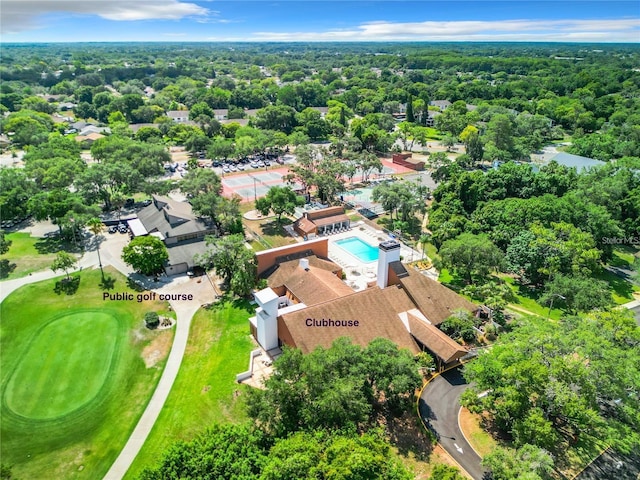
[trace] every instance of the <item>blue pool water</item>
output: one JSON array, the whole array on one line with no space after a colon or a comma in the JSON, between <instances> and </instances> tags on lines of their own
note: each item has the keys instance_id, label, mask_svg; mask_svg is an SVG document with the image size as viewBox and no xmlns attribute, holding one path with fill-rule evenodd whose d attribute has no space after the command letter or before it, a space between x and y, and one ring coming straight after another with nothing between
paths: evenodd
<instances>
[{"instance_id":1,"label":"blue pool water","mask_svg":"<svg viewBox=\"0 0 640 480\"><path fill-rule=\"evenodd\" d=\"M334 242L343 249L360 260L365 263L376 261L378 260L378 248L372 246L357 237L351 237Z\"/></svg>"}]
</instances>

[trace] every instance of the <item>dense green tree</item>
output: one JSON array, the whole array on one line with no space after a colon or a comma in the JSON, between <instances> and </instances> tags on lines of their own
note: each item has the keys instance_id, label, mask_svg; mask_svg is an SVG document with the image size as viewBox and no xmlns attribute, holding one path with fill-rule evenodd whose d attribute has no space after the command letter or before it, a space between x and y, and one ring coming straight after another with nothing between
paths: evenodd
<instances>
[{"instance_id":1,"label":"dense green tree","mask_svg":"<svg viewBox=\"0 0 640 480\"><path fill-rule=\"evenodd\" d=\"M407 97L406 106L406 121L412 123L416 122L415 121L415 117L413 107L413 97L411 94Z\"/></svg>"},{"instance_id":2,"label":"dense green tree","mask_svg":"<svg viewBox=\"0 0 640 480\"><path fill-rule=\"evenodd\" d=\"M518 321L510 333L503 334L491 348L465 367L464 375L473 385L463 396L463 403L475 411L485 411L500 430L511 433L516 447L529 443L545 448L560 451L566 441L575 442L582 435L608 442L621 451L628 451L640 445L640 418L637 414L640 403L640 398L635 394L640 386L640 329L629 311L612 310L607 312L592 312L584 316L564 318L560 323L552 323L544 319L530 317ZM488 391L486 396L478 397L477 393Z\"/></svg>"},{"instance_id":3,"label":"dense green tree","mask_svg":"<svg viewBox=\"0 0 640 480\"><path fill-rule=\"evenodd\" d=\"M546 228L535 222L529 229L536 236L532 245L533 249L543 253L543 265L538 271L550 277L557 273L569 273L575 275L589 275L595 273L599 268L599 262L601 254L595 247L595 242L590 234L582 231L571 224L562 222L556 223L551 221L551 228Z\"/></svg>"},{"instance_id":4,"label":"dense green tree","mask_svg":"<svg viewBox=\"0 0 640 480\"><path fill-rule=\"evenodd\" d=\"M319 348L304 356L299 350L288 349L274 362L275 374L266 381L264 390L252 391L248 401L249 414L267 431L277 436L284 436L292 432L317 428L340 429L346 426L356 426L368 420L372 412L372 403L388 398L396 404L413 392L420 383L416 365L408 352L400 351L387 339L378 339L365 349L350 343L346 337L335 341L329 349Z\"/></svg>"},{"instance_id":5,"label":"dense green tree","mask_svg":"<svg viewBox=\"0 0 640 480\"><path fill-rule=\"evenodd\" d=\"M300 206L304 204L304 198L299 196L288 186L281 187L279 186L274 186L269 189L266 196L261 198L256 201L256 208L261 214L267 216L271 210L277 215L277 222L281 221L282 214L293 215L296 206Z\"/></svg>"},{"instance_id":6,"label":"dense green tree","mask_svg":"<svg viewBox=\"0 0 640 480\"><path fill-rule=\"evenodd\" d=\"M252 119L252 124L259 128L267 130L274 130L281 131L287 134L291 133L293 129L297 124L295 108L283 105L279 106L272 105L261 109L256 112L256 116Z\"/></svg>"},{"instance_id":7,"label":"dense green tree","mask_svg":"<svg viewBox=\"0 0 640 480\"><path fill-rule=\"evenodd\" d=\"M162 272L165 264L169 257L166 246L161 240L153 236L142 236L135 238L127 245L123 248L122 259L135 270L145 275L153 275Z\"/></svg>"},{"instance_id":8,"label":"dense green tree","mask_svg":"<svg viewBox=\"0 0 640 480\"><path fill-rule=\"evenodd\" d=\"M225 160L232 156L234 152L233 140L221 137L215 137L209 145L207 149L208 156L213 159L221 159Z\"/></svg>"},{"instance_id":9,"label":"dense green tree","mask_svg":"<svg viewBox=\"0 0 640 480\"><path fill-rule=\"evenodd\" d=\"M69 212L82 209L85 205L82 199L78 194L72 193L68 190L64 189L56 189L51 191L38 193L30 197L27 204L30 212L36 220L44 220L48 219L58 226L61 234L62 232L65 217Z\"/></svg>"},{"instance_id":10,"label":"dense green tree","mask_svg":"<svg viewBox=\"0 0 640 480\"><path fill-rule=\"evenodd\" d=\"M261 431L245 425L236 425L232 424L220 425L216 424L202 432L190 441L179 441L166 450L156 467L148 467L139 475L138 480L181 480L189 478L207 480L230 480L234 479L257 480L265 462L270 443Z\"/></svg>"},{"instance_id":11,"label":"dense green tree","mask_svg":"<svg viewBox=\"0 0 640 480\"><path fill-rule=\"evenodd\" d=\"M128 165L137 172L144 178L152 176L163 174L163 165L171 160L169 153L164 145L141 142L127 138L120 137L116 135L98 139L91 147L91 152L94 159L101 163L108 164Z\"/></svg>"},{"instance_id":12,"label":"dense green tree","mask_svg":"<svg viewBox=\"0 0 640 480\"><path fill-rule=\"evenodd\" d=\"M218 217L218 213L223 197L221 196L222 188L221 180L213 170L205 169L191 169L183 178L180 183L180 188L189 200L195 213L204 217L208 217L220 227L220 221Z\"/></svg>"},{"instance_id":13,"label":"dense green tree","mask_svg":"<svg viewBox=\"0 0 640 480\"><path fill-rule=\"evenodd\" d=\"M608 284L604 281L585 277L577 277L561 275L555 275L551 281L546 284L544 294L540 299L541 304L551 305L553 303L557 308L562 306L571 313L584 312L594 309L601 309L610 306L613 302Z\"/></svg>"},{"instance_id":14,"label":"dense green tree","mask_svg":"<svg viewBox=\"0 0 640 480\"><path fill-rule=\"evenodd\" d=\"M48 141L32 148L26 153L23 159L25 163L25 171L36 183L39 188L44 189L66 188L73 183L75 177L86 169L86 163L81 158L79 145L74 140L56 135L50 137Z\"/></svg>"},{"instance_id":15,"label":"dense green tree","mask_svg":"<svg viewBox=\"0 0 640 480\"><path fill-rule=\"evenodd\" d=\"M38 145L45 142L53 128L53 122L50 116L44 113L26 109L10 114L2 123L2 131L12 133L11 140L13 144L20 146Z\"/></svg>"},{"instance_id":16,"label":"dense green tree","mask_svg":"<svg viewBox=\"0 0 640 480\"><path fill-rule=\"evenodd\" d=\"M3 221L24 218L28 213L28 200L37 190L36 186L32 179L28 178L23 169L0 167L0 217Z\"/></svg>"},{"instance_id":17,"label":"dense green tree","mask_svg":"<svg viewBox=\"0 0 640 480\"><path fill-rule=\"evenodd\" d=\"M104 163L92 164L86 169L76 178L75 185L81 195L90 203L94 203L101 200L109 211L112 207L120 208L115 200L117 198L121 198L124 204L125 195L134 193L142 188L144 183L144 177L128 163Z\"/></svg>"},{"instance_id":18,"label":"dense green tree","mask_svg":"<svg viewBox=\"0 0 640 480\"><path fill-rule=\"evenodd\" d=\"M466 138L464 142L466 147L466 153L470 156L471 160L475 163L482 161L484 154L484 149L482 141L477 133L475 134L471 134Z\"/></svg>"},{"instance_id":19,"label":"dense green tree","mask_svg":"<svg viewBox=\"0 0 640 480\"><path fill-rule=\"evenodd\" d=\"M277 441L270 451L260 478L264 480L309 480L318 479L371 480L408 480L412 477L399 461L393 458L392 451L381 432L374 431L359 435L297 432L288 438Z\"/></svg>"},{"instance_id":20,"label":"dense green tree","mask_svg":"<svg viewBox=\"0 0 640 480\"><path fill-rule=\"evenodd\" d=\"M424 213L425 205L425 201L429 191L421 185L409 182L395 182L393 183L383 183L374 187L372 194L372 198L374 202L379 202L387 212L388 211L392 220L395 212L396 217L406 222L418 212Z\"/></svg>"},{"instance_id":21,"label":"dense green tree","mask_svg":"<svg viewBox=\"0 0 640 480\"><path fill-rule=\"evenodd\" d=\"M485 276L492 271L500 268L503 263L503 254L489 239L486 235L476 235L468 233L463 233L454 239L445 241L439 251L443 267L453 270L462 277L467 283L471 283L473 275Z\"/></svg>"},{"instance_id":22,"label":"dense green tree","mask_svg":"<svg viewBox=\"0 0 640 480\"><path fill-rule=\"evenodd\" d=\"M466 477L461 474L458 468L451 466L443 464L437 464L432 468L431 473L429 480L464 480Z\"/></svg>"},{"instance_id":23,"label":"dense green tree","mask_svg":"<svg viewBox=\"0 0 640 480\"><path fill-rule=\"evenodd\" d=\"M255 253L246 247L244 236L240 234L234 234L218 238L209 236L205 239L209 249L204 253L195 257L196 263L205 268L213 268L228 286L230 292L239 296L248 296L256 285L257 271L257 264Z\"/></svg>"},{"instance_id":24,"label":"dense green tree","mask_svg":"<svg viewBox=\"0 0 640 480\"><path fill-rule=\"evenodd\" d=\"M296 122L301 130L312 140L317 140L326 139L331 131L331 128L328 122L322 118L321 114L318 110L308 107L296 115Z\"/></svg>"},{"instance_id":25,"label":"dense green tree","mask_svg":"<svg viewBox=\"0 0 640 480\"><path fill-rule=\"evenodd\" d=\"M493 479L498 480L547 480L553 478L553 459L549 453L544 450L531 445L525 445L516 450L500 447L490 453L483 458L482 464L490 470Z\"/></svg>"},{"instance_id":26,"label":"dense green tree","mask_svg":"<svg viewBox=\"0 0 640 480\"><path fill-rule=\"evenodd\" d=\"M6 236L4 230L0 230L0 255L3 255L7 253L12 243L12 241L6 238Z\"/></svg>"}]
</instances>

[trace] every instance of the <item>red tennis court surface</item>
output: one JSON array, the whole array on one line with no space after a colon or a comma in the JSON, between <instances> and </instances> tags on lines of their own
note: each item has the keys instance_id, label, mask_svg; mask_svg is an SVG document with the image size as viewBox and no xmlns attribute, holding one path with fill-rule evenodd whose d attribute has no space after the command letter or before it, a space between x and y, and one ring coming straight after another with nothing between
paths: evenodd
<instances>
[{"instance_id":1,"label":"red tennis court surface","mask_svg":"<svg viewBox=\"0 0 640 480\"><path fill-rule=\"evenodd\" d=\"M223 189L223 195L230 197L235 194L241 197L244 202L253 201L257 198L265 196L270 188L275 185L288 185L294 188L301 188L301 185L288 183L282 178L290 172L287 166L284 167L262 169L239 173L225 174L221 177ZM390 159L382 159L383 169L383 175L411 173L415 171L399 165L393 164ZM378 172L374 171L370 176L371 180L378 177ZM360 181L361 176L359 173L354 176L354 181Z\"/></svg>"}]
</instances>

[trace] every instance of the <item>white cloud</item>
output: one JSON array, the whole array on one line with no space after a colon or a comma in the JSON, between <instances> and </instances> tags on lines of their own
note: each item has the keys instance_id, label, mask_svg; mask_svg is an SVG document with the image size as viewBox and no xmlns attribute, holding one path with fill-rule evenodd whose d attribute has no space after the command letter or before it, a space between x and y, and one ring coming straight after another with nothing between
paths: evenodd
<instances>
[{"instance_id":1,"label":"white cloud","mask_svg":"<svg viewBox=\"0 0 640 480\"><path fill-rule=\"evenodd\" d=\"M395 23L383 21L364 23L352 29L332 30L321 32L255 32L246 40L265 41L579 41L622 42L640 42L640 18L624 18L605 20L517 20L495 21L459 21Z\"/></svg>"},{"instance_id":2,"label":"white cloud","mask_svg":"<svg viewBox=\"0 0 640 480\"><path fill-rule=\"evenodd\" d=\"M152 20L150 19L175 20L190 16L205 16L215 13L194 3L183 2L176 0L76 0L2 0L1 26L3 33L15 33L40 27L38 17L46 14L57 13L88 15L96 15L108 20L119 21Z\"/></svg>"}]
</instances>

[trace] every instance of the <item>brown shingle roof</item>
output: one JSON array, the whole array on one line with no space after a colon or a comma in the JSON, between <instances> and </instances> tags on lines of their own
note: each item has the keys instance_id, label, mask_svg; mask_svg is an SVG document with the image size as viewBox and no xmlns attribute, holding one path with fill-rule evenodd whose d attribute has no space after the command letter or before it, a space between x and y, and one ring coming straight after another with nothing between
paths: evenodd
<instances>
[{"instance_id":1,"label":"brown shingle roof","mask_svg":"<svg viewBox=\"0 0 640 480\"><path fill-rule=\"evenodd\" d=\"M344 208L340 206L336 206L334 207L330 207L319 210L312 211L307 213L307 218L314 221L318 219L323 218L344 214Z\"/></svg>"},{"instance_id":2,"label":"brown shingle roof","mask_svg":"<svg viewBox=\"0 0 640 480\"><path fill-rule=\"evenodd\" d=\"M339 214L341 215L336 215L320 219L313 220L316 226L321 226L334 224L336 223L349 222L349 217L345 214Z\"/></svg>"},{"instance_id":3,"label":"brown shingle roof","mask_svg":"<svg viewBox=\"0 0 640 480\"><path fill-rule=\"evenodd\" d=\"M398 316L400 312L407 311L415 307L403 290L394 286L384 289L372 288L313 306L281 317L296 347L304 353L309 353L318 346L328 348L336 338L348 336L354 344L365 346L378 337L388 338L402 348L407 348L414 354L419 352L419 348ZM345 326L323 327L307 326L305 321L309 318L319 320L358 320L358 326Z\"/></svg>"},{"instance_id":4,"label":"brown shingle roof","mask_svg":"<svg viewBox=\"0 0 640 480\"><path fill-rule=\"evenodd\" d=\"M310 267L325 270L333 273L334 275L342 270L340 266L330 261L319 258L312 254L309 249L297 258L285 261L280 260L281 256L276 259L276 266L275 270L269 269L265 275L268 280L269 287L274 288L283 286L291 276L295 270L299 268L299 258L307 258L309 262ZM349 294L353 292L350 290Z\"/></svg>"},{"instance_id":5,"label":"brown shingle roof","mask_svg":"<svg viewBox=\"0 0 640 480\"><path fill-rule=\"evenodd\" d=\"M310 220L309 221L306 217L302 217L295 222L295 227L299 229L307 234L314 232L316 228L315 224Z\"/></svg>"},{"instance_id":6,"label":"brown shingle roof","mask_svg":"<svg viewBox=\"0 0 640 480\"><path fill-rule=\"evenodd\" d=\"M408 321L411 334L420 342L432 352L438 356L444 363L449 363L458 359L466 354L467 350L441 331L436 327L423 321L409 311L408 314Z\"/></svg>"},{"instance_id":7,"label":"brown shingle roof","mask_svg":"<svg viewBox=\"0 0 640 480\"><path fill-rule=\"evenodd\" d=\"M352 294L353 290L348 286L332 272L310 266L308 270L298 267L292 270L284 285L299 301L304 303L309 306L332 300Z\"/></svg>"},{"instance_id":8,"label":"brown shingle roof","mask_svg":"<svg viewBox=\"0 0 640 480\"><path fill-rule=\"evenodd\" d=\"M450 316L457 310L463 309L474 313L478 307L474 304L438 282L427 277L418 272L412 268L408 268L409 276L399 279L402 285L415 304L432 324L438 325Z\"/></svg>"}]
</instances>

